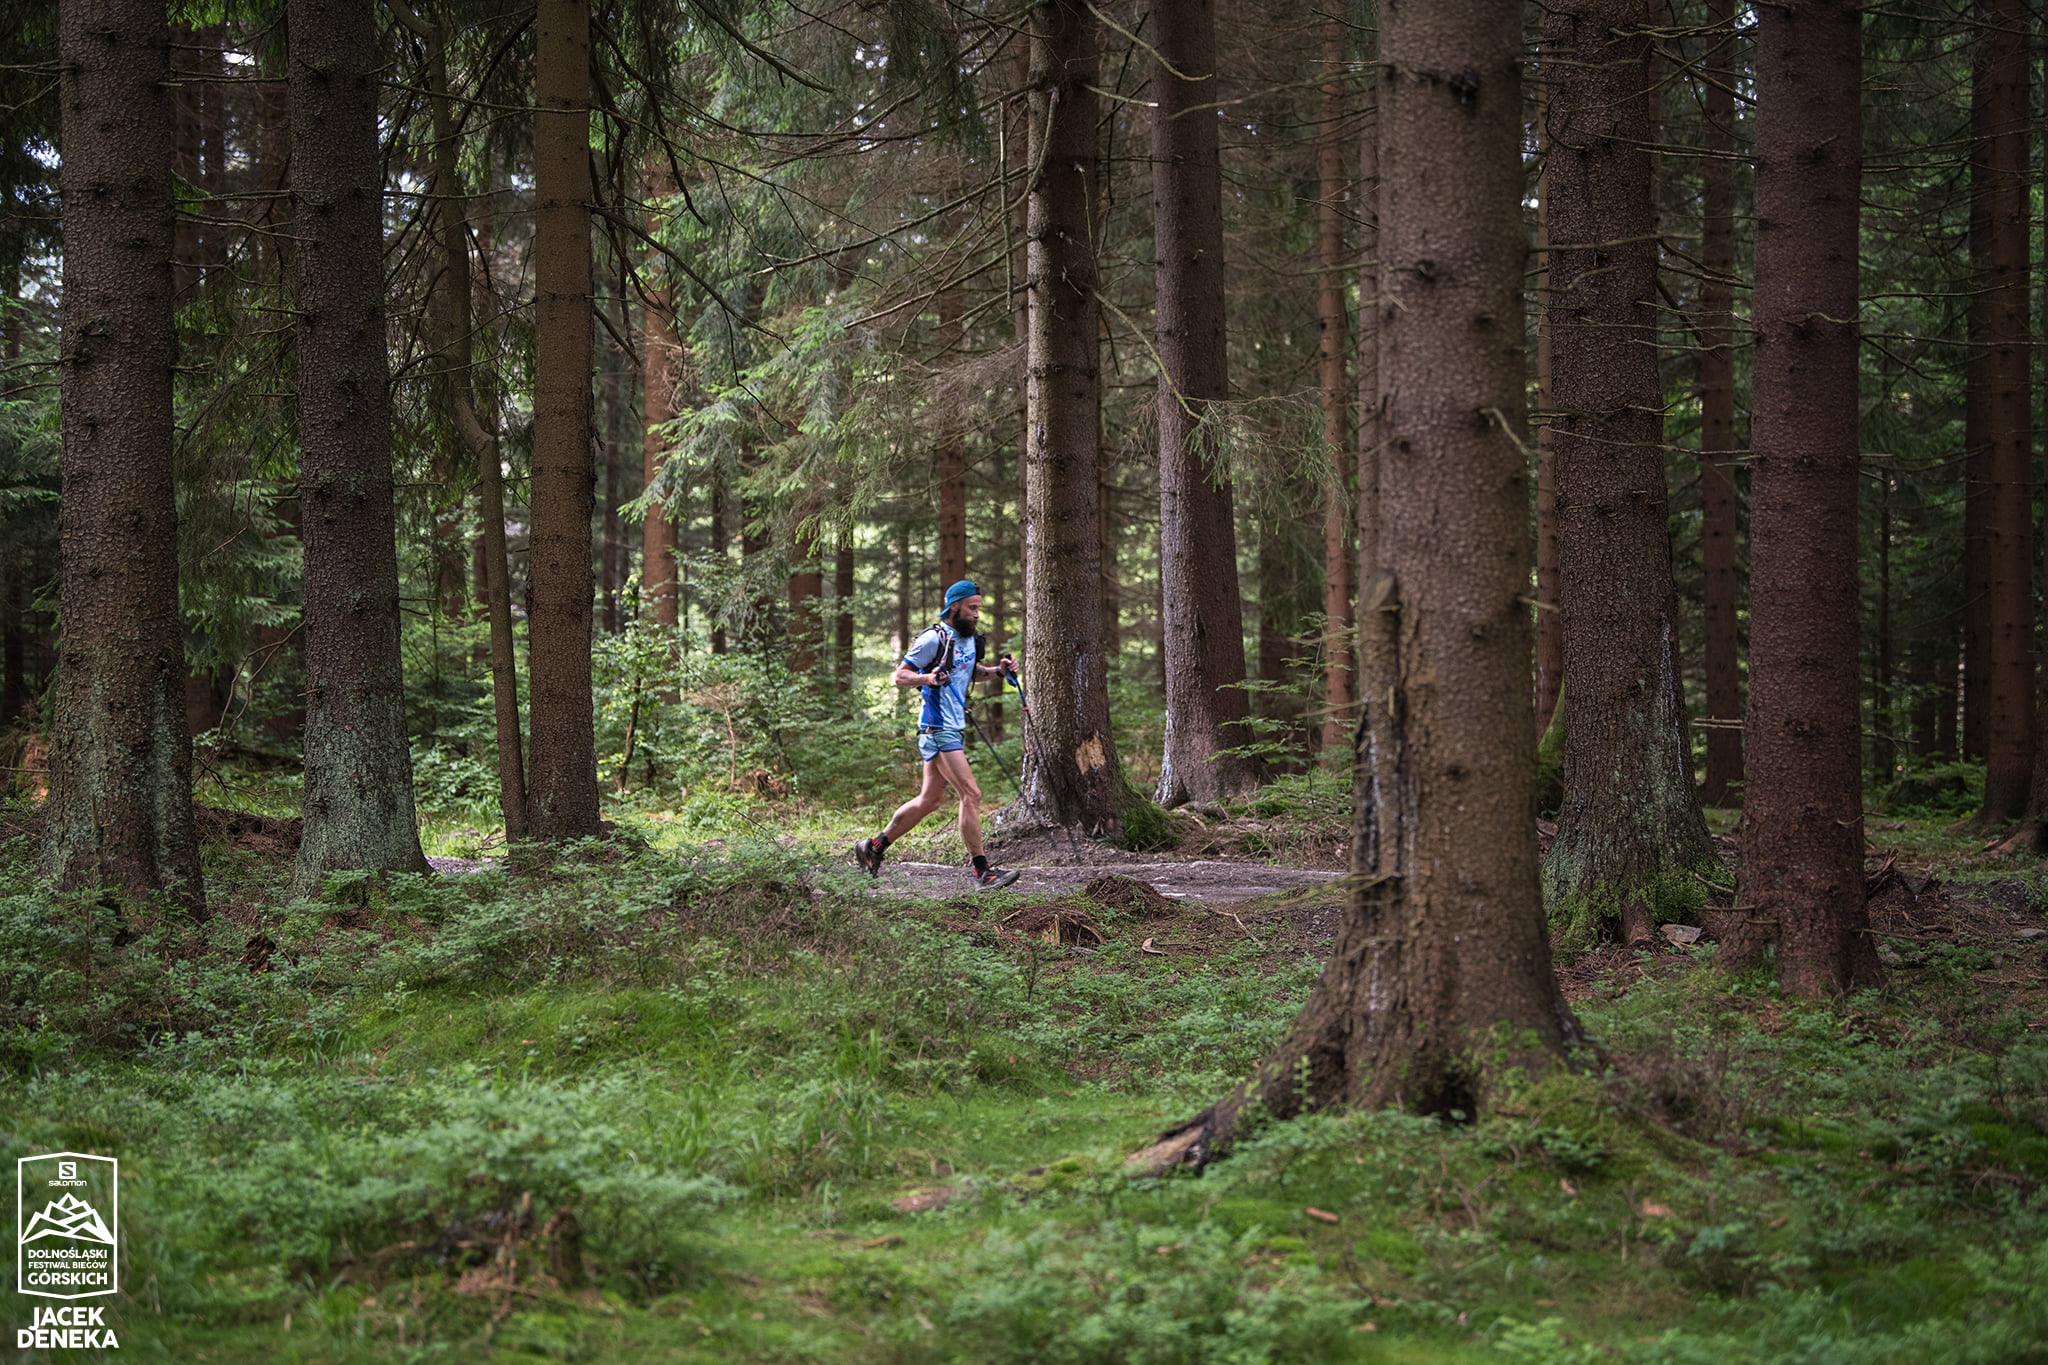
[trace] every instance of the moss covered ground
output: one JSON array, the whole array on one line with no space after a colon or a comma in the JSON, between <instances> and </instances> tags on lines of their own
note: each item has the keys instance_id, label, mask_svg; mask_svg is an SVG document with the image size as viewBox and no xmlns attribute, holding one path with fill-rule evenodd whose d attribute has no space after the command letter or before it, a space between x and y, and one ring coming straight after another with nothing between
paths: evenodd
<instances>
[{"instance_id":1,"label":"moss covered ground","mask_svg":"<svg viewBox=\"0 0 2048 1365\"><path fill-rule=\"evenodd\" d=\"M0 853L0 1126L14 1155L72 1148L121 1157L124 1290L108 1311L124 1359L319 1362L446 1360L943 1362L1578 1361L2048 1361L2048 952L2039 864L1928 820L1872 822L1889 985L1830 1005L1787 1001L1761 976L1727 977L1703 946L1568 955L1559 968L1596 1048L1467 1122L1391 1113L1328 1114L1270 1127L1200 1178L1132 1179L1123 1155L1217 1094L1285 1030L1307 993L1333 907L1322 891L1164 913L1064 899L1102 933L1081 948L1017 929L1019 897L917 901L876 895L831 856L853 826L786 810L708 828L621 811L652 847L588 844L526 873L331 883L316 900L290 896L287 853L217 828L207 855L216 918L195 930L130 906L121 947L109 906L52 896L32 876L28 811L13 807ZM1277 802L1256 816L1270 832L1318 815Z\"/></svg>"}]
</instances>

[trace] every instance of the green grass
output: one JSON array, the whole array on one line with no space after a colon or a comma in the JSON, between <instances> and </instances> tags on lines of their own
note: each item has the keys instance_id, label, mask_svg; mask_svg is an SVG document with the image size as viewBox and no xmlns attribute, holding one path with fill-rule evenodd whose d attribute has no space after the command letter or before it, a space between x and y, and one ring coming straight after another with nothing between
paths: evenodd
<instances>
[{"instance_id":1,"label":"green grass","mask_svg":"<svg viewBox=\"0 0 2048 1365\"><path fill-rule=\"evenodd\" d=\"M1756 977L1616 973L1580 1007L1602 1050L1463 1126L1394 1113L1325 1114L1271 1127L1200 1178L1131 1179L1122 1156L1217 1094L1285 1030L1316 974L1287 934L1288 898L1240 910L1260 941L1175 932L1211 952L1145 957L1112 916L1113 946L1094 957L1055 956L991 934L1000 906L876 899L849 876L811 870L843 832L820 814L792 848L758 839L747 824L625 860L591 849L531 876L334 884L322 901L284 901L282 869L229 851L209 855L215 897L243 918L106 947L92 909L36 887L23 840L0 846L5 1128L16 1154L73 1148L121 1157L127 1291L110 1313L126 1352L145 1359L302 1362L465 1360L940 1362L1503 1361L2048 1361L2048 1045L2037 1020L1937 965L1833 1007L1785 1002ZM258 927L276 943L268 974L240 966L241 940Z\"/></svg>"}]
</instances>

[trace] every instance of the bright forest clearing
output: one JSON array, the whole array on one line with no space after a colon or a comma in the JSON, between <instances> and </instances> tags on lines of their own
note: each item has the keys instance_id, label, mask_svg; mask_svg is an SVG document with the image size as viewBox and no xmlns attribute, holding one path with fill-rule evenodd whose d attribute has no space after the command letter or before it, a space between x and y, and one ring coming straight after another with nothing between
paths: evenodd
<instances>
[{"instance_id":1,"label":"bright forest clearing","mask_svg":"<svg viewBox=\"0 0 2048 1365\"><path fill-rule=\"evenodd\" d=\"M2035 19L2015 0L1887 10L1840 0L1395 0L1302 7L1269 0L822 0L58 0L0 24L0 1067L17 1173L15 1343L26 1358L959 1361L2048 1361L2048 634L2042 631L2043 98Z\"/></svg>"}]
</instances>

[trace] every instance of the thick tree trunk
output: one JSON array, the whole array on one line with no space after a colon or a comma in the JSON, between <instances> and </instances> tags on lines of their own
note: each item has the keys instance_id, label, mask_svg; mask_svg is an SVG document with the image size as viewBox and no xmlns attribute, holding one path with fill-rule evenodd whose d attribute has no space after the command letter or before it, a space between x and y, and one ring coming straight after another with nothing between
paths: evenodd
<instances>
[{"instance_id":1,"label":"thick tree trunk","mask_svg":"<svg viewBox=\"0 0 2048 1365\"><path fill-rule=\"evenodd\" d=\"M1346 19L1333 11L1324 19L1322 51L1324 78L1320 94L1321 125L1318 136L1319 367L1324 444L1336 474L1324 487L1325 657L1321 749L1334 755L1355 725L1353 713L1352 640L1353 553L1349 540L1352 516L1341 453L1349 449L1345 355L1346 323L1343 235L1344 182L1341 133L1344 110Z\"/></svg>"},{"instance_id":2,"label":"thick tree trunk","mask_svg":"<svg viewBox=\"0 0 2048 1365\"><path fill-rule=\"evenodd\" d=\"M1531 746L1502 741L1529 733L1528 473L1518 439L1523 406L1520 7L1505 0L1426 5L1397 0L1382 6L1380 229L1387 303L1380 320L1388 434L1383 472L1382 572L1361 598L1365 716L1357 735L1357 761L1364 770L1349 903L1322 977L1289 1038L1230 1096L1134 1159L1151 1168L1204 1162L1252 1122L1336 1105L1400 1103L1418 1112L1482 1112L1506 1069L1550 1065L1578 1034L1553 975L1537 881Z\"/></svg>"},{"instance_id":3,"label":"thick tree trunk","mask_svg":"<svg viewBox=\"0 0 2048 1365\"><path fill-rule=\"evenodd\" d=\"M676 336L664 261L650 258L649 269L656 283L648 289L643 315L643 486L652 488L667 458L666 427L678 416L677 386L682 352ZM658 624L673 627L680 620L675 557L676 531L660 504L651 504L644 519L642 550L642 607ZM675 187L664 158L650 155L647 194L653 206L649 231L659 237ZM714 520L721 512L714 497ZM722 535L716 548L723 551Z\"/></svg>"},{"instance_id":4,"label":"thick tree trunk","mask_svg":"<svg viewBox=\"0 0 2048 1365\"><path fill-rule=\"evenodd\" d=\"M61 887L96 885L139 902L161 895L196 916L206 910L191 804L190 745L183 712L185 669L178 602L176 505L173 470L172 167L169 42L164 6L143 0L65 0L60 10L61 194L65 228L61 316L63 369L60 527L62 632L52 738L51 792L44 819L42 873Z\"/></svg>"},{"instance_id":5,"label":"thick tree trunk","mask_svg":"<svg viewBox=\"0 0 2048 1365\"><path fill-rule=\"evenodd\" d=\"M1758 11L1754 379L1751 541L1751 663L1739 902L1748 914L1721 949L1731 967L1753 960L1775 929L1780 985L1789 992L1817 997L1876 982L1880 974L1864 901L1858 665L1857 507L1858 503L1858 221L1860 178L1860 13L1849 0L1796 0Z\"/></svg>"},{"instance_id":6,"label":"thick tree trunk","mask_svg":"<svg viewBox=\"0 0 2048 1365\"><path fill-rule=\"evenodd\" d=\"M1221 751L1248 742L1241 596L1238 577L1232 487L1206 459L1200 421L1209 404L1228 397L1223 241L1213 5L1207 0L1159 8L1152 85L1158 104L1153 123L1154 226L1157 300L1156 341L1162 366L1158 398L1165 731L1156 799L1169 808L1191 800L1211 802L1247 792L1258 783L1254 764Z\"/></svg>"},{"instance_id":7,"label":"thick tree trunk","mask_svg":"<svg viewBox=\"0 0 2048 1365\"><path fill-rule=\"evenodd\" d=\"M1104 835L1118 830L1130 793L1110 733L1100 602L1098 302L1090 209L1096 188L1098 95L1095 17L1085 0L1042 0L1031 7L1031 164L1037 168L1029 187L1028 479L1026 619L1031 623L1022 673L1031 701L1032 742L1023 767L1024 806L1042 819Z\"/></svg>"},{"instance_id":8,"label":"thick tree trunk","mask_svg":"<svg viewBox=\"0 0 2048 1365\"><path fill-rule=\"evenodd\" d=\"M1701 798L1705 805L1728 806L1737 803L1742 775L1742 749L1739 641L1738 493L1735 478L1737 469L1734 289L1736 278L1735 63L1724 55L1714 57L1704 93L1703 231L1700 297L1700 364L1704 661L1706 710L1705 777ZM1717 55L1737 41L1733 0L1713 0L1711 42Z\"/></svg>"},{"instance_id":9,"label":"thick tree trunk","mask_svg":"<svg viewBox=\"0 0 2048 1365\"><path fill-rule=\"evenodd\" d=\"M1988 140L1976 152L1986 160L1989 277L1984 281L1987 477L1984 516L1986 686L1984 722L1985 792L1980 817L1989 825L2020 817L2027 805L2032 764L2034 630L2032 546L2029 211L2029 9L2023 0L1980 0L1982 64L1977 71L1988 83Z\"/></svg>"},{"instance_id":10,"label":"thick tree trunk","mask_svg":"<svg viewBox=\"0 0 2048 1365\"><path fill-rule=\"evenodd\" d=\"M426 872L419 840L405 724L382 258L382 162L376 122L380 57L373 0L292 0L289 26L293 197L299 245L295 258L296 324L307 692L305 730L304 830L295 866L296 883L310 889L332 871Z\"/></svg>"},{"instance_id":11,"label":"thick tree trunk","mask_svg":"<svg viewBox=\"0 0 2048 1365\"><path fill-rule=\"evenodd\" d=\"M1567 701L1563 802L1544 873L1548 903L1587 902L1603 921L1623 920L1625 937L1648 937L1655 892L1714 857L1691 777L1675 639L1676 598L1669 551L1657 357L1657 236L1650 148L1653 139L1648 0L1566 0L1546 13L1543 45L1555 72L1548 104L1547 213L1561 599L1565 646L1563 691Z\"/></svg>"},{"instance_id":12,"label":"thick tree trunk","mask_svg":"<svg viewBox=\"0 0 2048 1365\"><path fill-rule=\"evenodd\" d=\"M532 754L528 808L533 835L551 841L599 834L591 662L592 632L591 524L594 476L591 442L592 275L588 128L590 11L588 0L539 0L537 38L535 152L535 415L532 491L530 663Z\"/></svg>"}]
</instances>

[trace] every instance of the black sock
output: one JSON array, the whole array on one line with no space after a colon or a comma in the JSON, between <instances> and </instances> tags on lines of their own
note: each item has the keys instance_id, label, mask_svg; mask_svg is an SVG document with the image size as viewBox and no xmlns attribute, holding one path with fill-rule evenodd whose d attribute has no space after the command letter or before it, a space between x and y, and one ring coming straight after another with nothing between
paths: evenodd
<instances>
[{"instance_id":1,"label":"black sock","mask_svg":"<svg viewBox=\"0 0 2048 1365\"><path fill-rule=\"evenodd\" d=\"M886 833L881 833L873 837L872 841L877 851L885 851L892 841Z\"/></svg>"},{"instance_id":2,"label":"black sock","mask_svg":"<svg viewBox=\"0 0 2048 1365\"><path fill-rule=\"evenodd\" d=\"M989 860L985 855L977 854L972 857L973 867L977 873L985 873L989 867Z\"/></svg>"}]
</instances>

